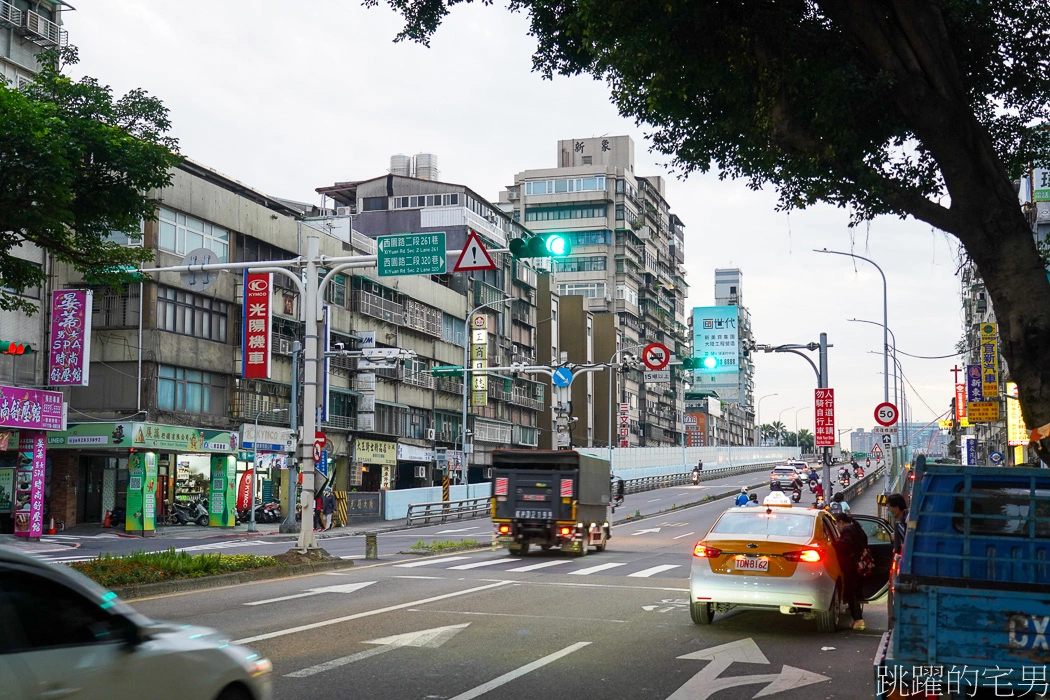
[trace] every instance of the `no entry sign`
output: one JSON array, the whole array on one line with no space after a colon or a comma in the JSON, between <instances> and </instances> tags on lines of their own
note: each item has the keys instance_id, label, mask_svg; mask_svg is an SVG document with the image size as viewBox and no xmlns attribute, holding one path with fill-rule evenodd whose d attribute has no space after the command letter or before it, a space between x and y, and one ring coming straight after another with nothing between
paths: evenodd
<instances>
[{"instance_id":1,"label":"no entry sign","mask_svg":"<svg viewBox=\"0 0 1050 700\"><path fill-rule=\"evenodd\" d=\"M656 371L662 370L669 364L670 358L670 351L666 346L660 343L654 342L647 345L644 349L642 355L643 362L649 370Z\"/></svg>"}]
</instances>

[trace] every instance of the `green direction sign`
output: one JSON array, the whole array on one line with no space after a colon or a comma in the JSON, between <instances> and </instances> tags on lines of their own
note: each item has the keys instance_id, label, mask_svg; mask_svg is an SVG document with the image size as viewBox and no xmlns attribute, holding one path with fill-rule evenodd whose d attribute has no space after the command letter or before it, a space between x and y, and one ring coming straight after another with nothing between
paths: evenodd
<instances>
[{"instance_id":1,"label":"green direction sign","mask_svg":"<svg viewBox=\"0 0 1050 700\"><path fill-rule=\"evenodd\" d=\"M409 233L378 236L378 276L429 275L446 273L446 251L445 232L416 234Z\"/></svg>"}]
</instances>

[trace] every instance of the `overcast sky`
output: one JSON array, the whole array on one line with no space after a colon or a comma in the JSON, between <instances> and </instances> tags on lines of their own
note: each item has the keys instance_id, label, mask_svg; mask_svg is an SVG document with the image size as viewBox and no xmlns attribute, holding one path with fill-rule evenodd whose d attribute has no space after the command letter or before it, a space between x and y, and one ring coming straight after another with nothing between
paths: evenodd
<instances>
[{"instance_id":1,"label":"overcast sky","mask_svg":"<svg viewBox=\"0 0 1050 700\"><path fill-rule=\"evenodd\" d=\"M880 218L867 228L849 231L846 212L826 205L789 215L776 212L773 192L752 192L740 181L719 182L714 174L679 180L667 174L666 158L650 152L645 129L618 115L603 84L584 77L546 81L530 71L534 41L527 36L527 19L497 6L456 6L428 48L392 41L402 23L386 6L366 11L357 0L302 0L293 3L264 0L79 0L64 16L71 43L80 47L81 63L72 73L94 76L120 94L139 86L166 102L182 154L271 195L319 203L315 187L385 174L391 154L437 153L442 180L465 185L494 201L518 171L555 166L558 139L627 134L636 141L636 173L665 176L670 207L686 224L686 262L690 292L687 307L713 304L714 268L739 267L744 272L743 303L750 308L758 343L809 343L826 331L832 344L829 373L838 405L837 428L872 428L874 406L882 400L882 356L880 327L846 322L851 317L882 322L882 286L878 272L868 263L810 252L815 248L850 251L878 261L889 282L889 323L902 351L918 355L946 355L962 335L955 241L919 222ZM761 354L757 357L756 398L776 393L761 403L761 420L813 429L813 373L800 357ZM914 421L927 422L946 410L952 395L951 359L930 361L901 357Z\"/></svg>"}]
</instances>

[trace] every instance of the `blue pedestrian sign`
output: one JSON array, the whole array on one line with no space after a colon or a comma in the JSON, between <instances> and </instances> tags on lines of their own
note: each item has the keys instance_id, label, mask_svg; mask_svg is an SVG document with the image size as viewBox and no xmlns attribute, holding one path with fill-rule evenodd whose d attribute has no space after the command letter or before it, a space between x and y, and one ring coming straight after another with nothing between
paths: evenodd
<instances>
[{"instance_id":1,"label":"blue pedestrian sign","mask_svg":"<svg viewBox=\"0 0 1050 700\"><path fill-rule=\"evenodd\" d=\"M997 465L1002 463L1004 459L1004 455L998 451L990 452L989 458L993 464Z\"/></svg>"},{"instance_id":2,"label":"blue pedestrian sign","mask_svg":"<svg viewBox=\"0 0 1050 700\"><path fill-rule=\"evenodd\" d=\"M559 387L568 387L572 380L572 371L567 368L563 367L554 371L552 378L554 384Z\"/></svg>"}]
</instances>

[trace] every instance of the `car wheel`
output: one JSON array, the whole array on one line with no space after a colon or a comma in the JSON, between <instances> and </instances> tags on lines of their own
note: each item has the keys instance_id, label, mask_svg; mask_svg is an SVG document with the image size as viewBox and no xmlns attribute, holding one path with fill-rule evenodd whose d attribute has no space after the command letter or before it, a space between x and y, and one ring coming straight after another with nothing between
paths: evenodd
<instances>
[{"instance_id":1,"label":"car wheel","mask_svg":"<svg viewBox=\"0 0 1050 700\"><path fill-rule=\"evenodd\" d=\"M215 700L253 700L251 693L242 687L235 685L225 687Z\"/></svg>"},{"instance_id":2,"label":"car wheel","mask_svg":"<svg viewBox=\"0 0 1050 700\"><path fill-rule=\"evenodd\" d=\"M695 624L711 624L714 617L714 603L692 601L690 605L691 618Z\"/></svg>"},{"instance_id":3,"label":"car wheel","mask_svg":"<svg viewBox=\"0 0 1050 700\"><path fill-rule=\"evenodd\" d=\"M829 633L833 633L837 630L840 604L838 590L836 589L831 602L829 610L817 612L817 618L818 628L820 632Z\"/></svg>"}]
</instances>

